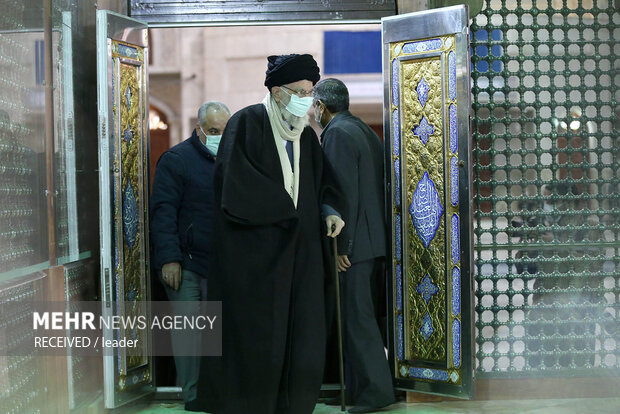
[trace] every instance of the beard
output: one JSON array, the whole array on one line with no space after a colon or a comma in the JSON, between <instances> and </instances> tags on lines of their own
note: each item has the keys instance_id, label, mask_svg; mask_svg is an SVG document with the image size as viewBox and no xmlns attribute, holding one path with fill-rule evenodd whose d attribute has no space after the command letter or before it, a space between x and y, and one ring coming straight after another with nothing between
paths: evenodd
<instances>
[{"instance_id":1,"label":"beard","mask_svg":"<svg viewBox=\"0 0 620 414\"><path fill-rule=\"evenodd\" d=\"M305 127L310 125L310 116L306 113L303 117L299 117L289 112L284 105L282 105L280 101L278 104L281 113L285 121L294 129L299 129L303 130Z\"/></svg>"}]
</instances>

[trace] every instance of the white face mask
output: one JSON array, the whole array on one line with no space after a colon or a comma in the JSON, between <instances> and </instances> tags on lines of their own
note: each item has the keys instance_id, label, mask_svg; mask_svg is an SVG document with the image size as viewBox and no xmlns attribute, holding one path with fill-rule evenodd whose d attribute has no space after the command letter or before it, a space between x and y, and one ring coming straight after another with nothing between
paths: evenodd
<instances>
[{"instance_id":1,"label":"white face mask","mask_svg":"<svg viewBox=\"0 0 620 414\"><path fill-rule=\"evenodd\" d=\"M215 155L217 154L222 135L207 135L204 131L200 125L200 129L205 136L206 138L205 146L211 153Z\"/></svg>"},{"instance_id":2,"label":"white face mask","mask_svg":"<svg viewBox=\"0 0 620 414\"><path fill-rule=\"evenodd\" d=\"M280 88L280 90L285 91L291 98L285 109L289 111L292 114L298 117L302 117L305 116L311 107L313 102L313 97L305 97L301 98L294 94L287 93L284 88Z\"/></svg>"}]
</instances>

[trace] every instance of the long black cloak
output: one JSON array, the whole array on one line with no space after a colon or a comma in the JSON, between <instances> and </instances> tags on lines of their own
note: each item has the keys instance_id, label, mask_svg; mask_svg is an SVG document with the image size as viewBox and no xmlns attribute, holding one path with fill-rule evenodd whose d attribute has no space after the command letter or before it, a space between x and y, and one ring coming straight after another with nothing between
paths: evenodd
<instances>
[{"instance_id":1,"label":"long black cloak","mask_svg":"<svg viewBox=\"0 0 620 414\"><path fill-rule=\"evenodd\" d=\"M320 204L327 204L342 212L345 208L331 168L324 156L314 131L308 127L303 131L300 142L300 171L298 204L296 209L284 187L282 170L266 110L261 103L238 111L229 121L223 135L217 159L214 181L217 205L221 206L215 217L214 251L208 279L208 300L222 300L223 356L219 358L204 358L201 367L201 378L198 391L200 399L211 413L291 413L300 414L312 412L320 390L325 354L325 328L324 287L329 268L325 245L325 228L320 215Z\"/></svg>"}]
</instances>

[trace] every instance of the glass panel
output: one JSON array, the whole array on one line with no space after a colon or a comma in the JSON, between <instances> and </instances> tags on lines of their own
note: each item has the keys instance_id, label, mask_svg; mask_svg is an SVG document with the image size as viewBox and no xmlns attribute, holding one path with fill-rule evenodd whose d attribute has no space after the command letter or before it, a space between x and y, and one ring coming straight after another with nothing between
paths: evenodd
<instances>
[{"instance_id":1,"label":"glass panel","mask_svg":"<svg viewBox=\"0 0 620 414\"><path fill-rule=\"evenodd\" d=\"M42 16L42 4L31 4L16 0L3 8L0 24L0 281L26 274L47 266L48 255L45 153L45 97L44 50Z\"/></svg>"},{"instance_id":2,"label":"glass panel","mask_svg":"<svg viewBox=\"0 0 620 414\"><path fill-rule=\"evenodd\" d=\"M17 347L31 339L23 325L32 310L25 301L34 298L45 298L48 292L41 290L41 283L31 281L48 277L42 270L50 267L48 223L47 187L48 171L53 171L55 208L53 212L56 259L60 264L86 257L99 250L98 211L98 198L93 196L98 190L98 175L96 141L97 129L95 30L95 8L92 3L75 0L51 0L51 40L48 45L44 35L43 0L8 0L2 2L3 7L0 19L0 286L0 355L7 355L6 347ZM50 410L42 373L45 369L34 355L0 358L0 412L44 412ZM92 400L100 391L95 381L99 381L100 363L69 359L69 403L71 408ZM66 268L66 298L71 301L84 285L96 281L98 273L94 272L91 260L88 272L77 271L75 266ZM24 305L18 314L6 314L4 304L18 301ZM122 0L98 1L99 7L121 9ZM52 53L51 79L47 79L45 56L50 49ZM52 132L54 154L46 153L46 132ZM46 85L52 85L52 105L48 105L45 98ZM54 116L51 127L46 129L46 114ZM64 407L62 398L56 402ZM94 295L88 292L87 297L92 299Z\"/></svg>"},{"instance_id":3,"label":"glass panel","mask_svg":"<svg viewBox=\"0 0 620 414\"><path fill-rule=\"evenodd\" d=\"M34 310L33 301L42 294L40 286L36 281L46 276L42 271L26 276L15 286L0 290L0 344L0 398L0 413L31 413L40 412L47 399L47 387L41 379L41 373L45 372L47 363L44 358L40 358L37 351L27 355L10 356L9 350L18 349L33 343L35 332L32 328L32 317Z\"/></svg>"},{"instance_id":4,"label":"glass panel","mask_svg":"<svg viewBox=\"0 0 620 414\"><path fill-rule=\"evenodd\" d=\"M620 17L612 2L589 2L574 0L563 2L528 2L528 6L515 0L491 0L473 20L471 49L474 110L475 211L477 372L484 376L505 377L546 375L608 375L619 367L618 319L620 311L620 205L618 195L620 191L618 78L613 79L613 69L620 66L615 38Z\"/></svg>"},{"instance_id":5,"label":"glass panel","mask_svg":"<svg viewBox=\"0 0 620 414\"><path fill-rule=\"evenodd\" d=\"M92 197L92 190L98 188L97 152L93 150L94 139L97 135L97 115L96 86L93 75L96 71L95 38L94 30L96 9L74 0L53 0L52 5L52 16L53 38L57 39L54 57L54 107L55 155L54 159L55 183L55 221L56 257L59 265L89 257L99 250L98 222L99 209L97 197Z\"/></svg>"}]
</instances>

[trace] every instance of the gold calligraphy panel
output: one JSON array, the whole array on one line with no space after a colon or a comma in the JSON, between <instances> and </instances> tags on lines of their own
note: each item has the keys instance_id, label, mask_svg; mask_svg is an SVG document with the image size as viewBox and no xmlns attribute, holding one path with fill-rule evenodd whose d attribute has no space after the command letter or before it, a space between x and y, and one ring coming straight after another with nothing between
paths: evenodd
<instances>
[{"instance_id":1,"label":"gold calligraphy panel","mask_svg":"<svg viewBox=\"0 0 620 414\"><path fill-rule=\"evenodd\" d=\"M393 208L393 266L396 276L394 292L398 366L399 376L460 384L462 380L459 369L461 360L460 287L458 216L458 163L456 120L456 98L455 37L451 35L390 44L391 94L391 134L393 142L392 156Z\"/></svg>"},{"instance_id":2,"label":"gold calligraphy panel","mask_svg":"<svg viewBox=\"0 0 620 414\"><path fill-rule=\"evenodd\" d=\"M119 314L129 318L134 318L148 314L148 284L147 280L148 252L146 205L145 171L147 163L146 157L145 120L145 102L146 80L144 75L143 56L142 48L113 40L112 44L113 72L113 89L114 103L113 110L115 123L114 186L116 242L115 251L116 258L115 298ZM118 372L118 387L122 390L150 379L148 331L129 327L118 332L119 338L137 340L138 347L124 348L119 359Z\"/></svg>"},{"instance_id":3,"label":"gold calligraphy panel","mask_svg":"<svg viewBox=\"0 0 620 414\"><path fill-rule=\"evenodd\" d=\"M401 67L401 84L403 113L402 132L405 158L404 181L406 185L406 206L412 206L414 194L425 174L433 182L438 195L438 200L444 200L444 178L441 83L441 63L439 57L434 58L404 61ZM426 248L417 233L411 214L406 214L407 219L405 228L406 240L409 312L408 319L408 337L411 342L408 351L410 359L437 361L445 361L446 351L445 286L444 270L445 266L445 227L440 216L437 220L439 224L431 244ZM438 288L428 301L418 292L428 274L429 280ZM427 99L423 107L418 90L423 81L427 84ZM433 207L429 205L423 213L421 220L432 219ZM424 325L426 314L430 319L430 324ZM427 135L416 135L414 131ZM423 131L421 125L428 125Z\"/></svg>"}]
</instances>

